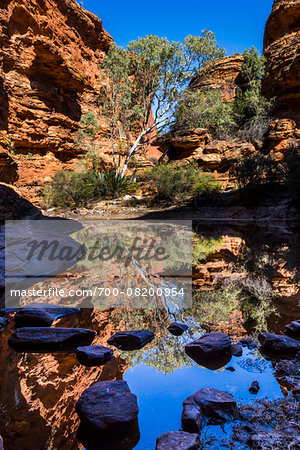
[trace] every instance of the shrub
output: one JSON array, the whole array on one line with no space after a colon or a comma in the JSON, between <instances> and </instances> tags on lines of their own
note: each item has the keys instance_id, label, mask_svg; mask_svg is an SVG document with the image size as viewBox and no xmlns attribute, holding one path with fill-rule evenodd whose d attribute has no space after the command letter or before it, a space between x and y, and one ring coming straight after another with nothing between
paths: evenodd
<instances>
[{"instance_id":1,"label":"shrub","mask_svg":"<svg viewBox=\"0 0 300 450\"><path fill-rule=\"evenodd\" d=\"M247 122L256 118L267 118L270 114L273 104L273 100L269 100L264 97L261 92L261 80L255 81L249 83L248 88L244 93L239 93L236 97L233 106L233 118L240 128L247 123Z\"/></svg>"},{"instance_id":2,"label":"shrub","mask_svg":"<svg viewBox=\"0 0 300 450\"><path fill-rule=\"evenodd\" d=\"M258 117L250 120L244 125L241 128L238 133L238 135L241 141L251 142L258 141L264 142L271 122L271 119L268 117Z\"/></svg>"},{"instance_id":3,"label":"shrub","mask_svg":"<svg viewBox=\"0 0 300 450\"><path fill-rule=\"evenodd\" d=\"M73 172L58 170L55 174L50 184L43 189L42 192L44 199L44 205L47 207L55 206L56 207L67 207L76 208L82 206L87 206L90 201L103 197L115 197L130 192L134 189L134 185L128 177L122 177L113 171L101 171L97 172L93 170L88 170L84 172Z\"/></svg>"},{"instance_id":4,"label":"shrub","mask_svg":"<svg viewBox=\"0 0 300 450\"><path fill-rule=\"evenodd\" d=\"M90 147L94 148L95 144L95 138L99 127L99 123L97 118L95 114L91 112L88 112L82 116L80 120L81 127L74 142L75 146L81 149L84 147Z\"/></svg>"},{"instance_id":5,"label":"shrub","mask_svg":"<svg viewBox=\"0 0 300 450\"><path fill-rule=\"evenodd\" d=\"M222 242L222 238L215 238L209 237L199 236L195 235L197 236L193 236L193 265L196 266L202 261L206 259L210 254L214 253L216 249Z\"/></svg>"},{"instance_id":6,"label":"shrub","mask_svg":"<svg viewBox=\"0 0 300 450\"><path fill-rule=\"evenodd\" d=\"M196 168L194 164L188 164L179 166L174 162L170 163L162 163L154 167L149 173L149 179L151 179L158 192L158 198L171 202L177 200L181 200L188 197L202 194L206 196L219 191L221 188L218 182L211 176L207 174L203 174L200 170Z\"/></svg>"},{"instance_id":7,"label":"shrub","mask_svg":"<svg viewBox=\"0 0 300 450\"><path fill-rule=\"evenodd\" d=\"M242 139L253 141L254 139L263 140L269 124L269 119L274 101L266 99L262 93L262 84L261 80L265 71L265 58L260 56L256 49L253 46L250 50L246 50L244 54L244 61L241 70L241 74L244 81L243 87L237 94L233 103L224 102L223 97L221 92L212 90L205 92L188 89L184 91L178 103L174 116L175 122L173 126L173 131L182 130L186 130L190 128L208 128L210 133L220 138L237 135Z\"/></svg>"},{"instance_id":8,"label":"shrub","mask_svg":"<svg viewBox=\"0 0 300 450\"><path fill-rule=\"evenodd\" d=\"M230 170L231 175L236 179L239 188L242 189L250 185L260 184L267 181L271 181L274 171L274 164L269 156L266 156L258 152L237 158L233 163Z\"/></svg>"},{"instance_id":9,"label":"shrub","mask_svg":"<svg viewBox=\"0 0 300 450\"><path fill-rule=\"evenodd\" d=\"M43 193L45 206L53 206L78 207L84 205L85 207L90 199L99 197L104 194L105 189L96 173L89 171L84 173L80 172L71 172L62 170L58 170L55 174L50 184L44 188Z\"/></svg>"},{"instance_id":10,"label":"shrub","mask_svg":"<svg viewBox=\"0 0 300 450\"><path fill-rule=\"evenodd\" d=\"M200 196L206 198L208 198L216 194L222 190L222 186L221 185L213 176L213 175L202 173L195 181L194 185L193 192L196 196Z\"/></svg>"},{"instance_id":11,"label":"shrub","mask_svg":"<svg viewBox=\"0 0 300 450\"><path fill-rule=\"evenodd\" d=\"M253 46L250 50L246 49L244 53L244 61L241 68L241 73L245 82L246 89L241 92L239 92L235 99L233 106L233 118L239 127L243 127L248 121L252 121L254 119L264 118L265 119L269 117L274 101L272 100L268 100L262 93L262 78L265 72L265 56L259 56L259 52ZM258 137L254 135L254 139L258 139Z\"/></svg>"},{"instance_id":12,"label":"shrub","mask_svg":"<svg viewBox=\"0 0 300 450\"><path fill-rule=\"evenodd\" d=\"M106 195L109 196L115 197L131 192L135 189L135 183L130 180L130 177L126 176L122 176L118 174L113 170L106 172L102 172L103 178L103 182L106 189Z\"/></svg>"}]
</instances>

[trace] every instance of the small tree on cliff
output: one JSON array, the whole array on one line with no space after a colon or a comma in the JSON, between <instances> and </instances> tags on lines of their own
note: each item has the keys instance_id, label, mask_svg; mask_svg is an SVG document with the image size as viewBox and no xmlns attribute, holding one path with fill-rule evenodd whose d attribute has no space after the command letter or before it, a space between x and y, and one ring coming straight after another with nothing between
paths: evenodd
<instances>
[{"instance_id":1,"label":"small tree on cliff","mask_svg":"<svg viewBox=\"0 0 300 450\"><path fill-rule=\"evenodd\" d=\"M107 123L111 142L113 162L117 175L121 177L125 176L130 160L152 139L154 132L158 133L170 126L174 120L174 112L182 92L193 75L203 66L209 62L224 56L225 51L219 47L212 32L204 30L199 37L187 36L183 43L177 42L170 42L165 38L160 38L156 36L148 36L131 42L126 50L113 45L103 60L103 77L100 90L99 105Z\"/></svg>"}]
</instances>

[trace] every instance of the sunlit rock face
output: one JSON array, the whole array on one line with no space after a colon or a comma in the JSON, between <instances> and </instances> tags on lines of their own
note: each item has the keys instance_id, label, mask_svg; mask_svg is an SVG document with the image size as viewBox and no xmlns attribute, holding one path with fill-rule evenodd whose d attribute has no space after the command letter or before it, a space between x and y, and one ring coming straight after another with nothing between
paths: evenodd
<instances>
[{"instance_id":1,"label":"sunlit rock face","mask_svg":"<svg viewBox=\"0 0 300 450\"><path fill-rule=\"evenodd\" d=\"M99 65L113 40L102 26L102 21L92 14L86 11L74 0L41 0L6 0L1 2L0 17L0 97L1 101L0 116L0 128L7 131L16 151L46 154L49 150L65 160L77 154L74 144L74 135L78 129L78 123L83 113L93 109L94 96L101 72Z\"/></svg>"},{"instance_id":2,"label":"sunlit rock face","mask_svg":"<svg viewBox=\"0 0 300 450\"><path fill-rule=\"evenodd\" d=\"M233 101L237 93L242 87L244 83L243 77L241 75L241 68L244 60L243 55L238 54L223 58L215 62L204 67L198 74L194 76L190 83L189 88L200 92L215 91L221 92L225 101Z\"/></svg>"},{"instance_id":3,"label":"sunlit rock face","mask_svg":"<svg viewBox=\"0 0 300 450\"><path fill-rule=\"evenodd\" d=\"M276 106L277 116L283 118L287 118L295 120L299 128L300 125L300 30L299 26L300 20L300 1L280 0L275 0L272 12L267 21L264 38L264 54L267 60L267 74L263 84L266 95L270 98L276 97Z\"/></svg>"}]
</instances>

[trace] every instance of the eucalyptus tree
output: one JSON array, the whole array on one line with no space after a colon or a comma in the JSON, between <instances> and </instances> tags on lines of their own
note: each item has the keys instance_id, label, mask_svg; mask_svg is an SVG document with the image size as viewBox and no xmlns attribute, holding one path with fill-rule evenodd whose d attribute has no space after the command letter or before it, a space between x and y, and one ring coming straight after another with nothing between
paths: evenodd
<instances>
[{"instance_id":1,"label":"eucalyptus tree","mask_svg":"<svg viewBox=\"0 0 300 450\"><path fill-rule=\"evenodd\" d=\"M168 129L175 119L174 112L181 96L193 75L198 72L201 67L225 55L225 51L217 43L213 32L205 30L198 36L187 36L183 42L171 42L166 38L150 35L131 42L126 49L112 45L102 63L103 75L100 84L99 106L107 124L111 144L113 161L116 173L120 178L125 176L129 162L150 142L154 135Z\"/></svg>"}]
</instances>

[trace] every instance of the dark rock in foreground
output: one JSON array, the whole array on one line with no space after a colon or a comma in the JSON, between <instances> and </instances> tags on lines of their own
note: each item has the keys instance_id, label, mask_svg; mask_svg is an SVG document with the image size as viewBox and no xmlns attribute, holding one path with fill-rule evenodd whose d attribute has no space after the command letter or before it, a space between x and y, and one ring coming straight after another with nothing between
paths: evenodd
<instances>
[{"instance_id":1,"label":"dark rock in foreground","mask_svg":"<svg viewBox=\"0 0 300 450\"><path fill-rule=\"evenodd\" d=\"M249 389L249 391L250 393L255 395L259 392L260 388L259 383L257 381L253 381Z\"/></svg>"},{"instance_id":2,"label":"dark rock in foreground","mask_svg":"<svg viewBox=\"0 0 300 450\"><path fill-rule=\"evenodd\" d=\"M294 396L297 401L300 401L300 382L292 391L293 396Z\"/></svg>"},{"instance_id":3,"label":"dark rock in foreground","mask_svg":"<svg viewBox=\"0 0 300 450\"><path fill-rule=\"evenodd\" d=\"M165 433L161 435L157 438L156 445L156 450L173 450L177 449L186 450L198 450L200 445L200 440L198 434L193 433L193 434L187 432L181 431L170 431L172 432Z\"/></svg>"},{"instance_id":4,"label":"dark rock in foreground","mask_svg":"<svg viewBox=\"0 0 300 450\"><path fill-rule=\"evenodd\" d=\"M230 361L231 357L231 339L226 334L222 333L211 333L201 337L185 346L185 351L187 354L189 356L199 364L212 369L216 369L222 367Z\"/></svg>"},{"instance_id":5,"label":"dark rock in foreground","mask_svg":"<svg viewBox=\"0 0 300 450\"><path fill-rule=\"evenodd\" d=\"M250 338L243 337L245 338L240 339L239 343L244 347L247 347L249 349L253 349L257 347L254 341Z\"/></svg>"},{"instance_id":6,"label":"dark rock in foreground","mask_svg":"<svg viewBox=\"0 0 300 450\"><path fill-rule=\"evenodd\" d=\"M111 360L113 357L113 350L103 346L98 345L87 346L77 347L76 353L77 359L79 363L88 367L100 366Z\"/></svg>"},{"instance_id":7,"label":"dark rock in foreground","mask_svg":"<svg viewBox=\"0 0 300 450\"><path fill-rule=\"evenodd\" d=\"M176 336L179 336L183 334L188 328L188 326L184 324L176 322L174 322L168 326L168 329L170 333Z\"/></svg>"},{"instance_id":8,"label":"dark rock in foreground","mask_svg":"<svg viewBox=\"0 0 300 450\"><path fill-rule=\"evenodd\" d=\"M146 330L135 330L133 331L122 331L118 332L111 337L107 342L112 345L119 349L124 350L133 350L140 349L148 343L153 340L154 336L153 332Z\"/></svg>"},{"instance_id":9,"label":"dark rock in foreground","mask_svg":"<svg viewBox=\"0 0 300 450\"><path fill-rule=\"evenodd\" d=\"M283 360L285 361L280 361L280 362L276 364L275 369L282 374L286 376L295 375L299 374L298 373L298 369L297 366L294 362L287 360Z\"/></svg>"},{"instance_id":10,"label":"dark rock in foreground","mask_svg":"<svg viewBox=\"0 0 300 450\"><path fill-rule=\"evenodd\" d=\"M14 316L15 324L17 328L24 327L50 327L55 320L62 317L72 315L81 311L77 308L73 308L65 306L50 306L47 304L41 304L37 303L29 306L24 307L18 310Z\"/></svg>"},{"instance_id":11,"label":"dark rock in foreground","mask_svg":"<svg viewBox=\"0 0 300 450\"><path fill-rule=\"evenodd\" d=\"M300 349L300 342L287 336L282 335L278 335L267 332L263 333L260 333L258 337L260 343L263 351L267 353L284 357L285 356L295 356Z\"/></svg>"},{"instance_id":12,"label":"dark rock in foreground","mask_svg":"<svg viewBox=\"0 0 300 450\"><path fill-rule=\"evenodd\" d=\"M4 331L5 327L8 325L9 321L9 320L3 317L0 317L0 332Z\"/></svg>"},{"instance_id":13,"label":"dark rock in foreground","mask_svg":"<svg viewBox=\"0 0 300 450\"><path fill-rule=\"evenodd\" d=\"M80 422L77 433L77 437L86 450L130 450L134 449L139 442L140 438L140 433L138 424L138 420L136 419L125 428L122 430L120 430L116 433L108 433L92 429L88 426Z\"/></svg>"},{"instance_id":14,"label":"dark rock in foreground","mask_svg":"<svg viewBox=\"0 0 300 450\"><path fill-rule=\"evenodd\" d=\"M193 432L199 432L203 427L207 418L210 423L218 423L233 419L235 417L237 410L236 402L233 396L227 392L218 390L214 388L203 388L186 399L183 404L182 423L182 427L184 431Z\"/></svg>"},{"instance_id":15,"label":"dark rock in foreground","mask_svg":"<svg viewBox=\"0 0 300 450\"><path fill-rule=\"evenodd\" d=\"M295 338L300 338L300 320L296 321L294 321L289 324L285 326L286 330L285 333L289 336Z\"/></svg>"},{"instance_id":16,"label":"dark rock in foreground","mask_svg":"<svg viewBox=\"0 0 300 450\"><path fill-rule=\"evenodd\" d=\"M126 381L104 381L95 384L84 391L77 403L75 408L78 415L84 425L95 431L101 431L107 433L117 433L127 428L131 423L137 419L138 412L137 399L135 395L131 393Z\"/></svg>"},{"instance_id":17,"label":"dark rock in foreground","mask_svg":"<svg viewBox=\"0 0 300 450\"><path fill-rule=\"evenodd\" d=\"M187 432L190 433L200 433L205 424L205 420L202 414L202 412L198 405L192 404L184 404L183 413L182 411L181 419L182 429Z\"/></svg>"},{"instance_id":18,"label":"dark rock in foreground","mask_svg":"<svg viewBox=\"0 0 300 450\"><path fill-rule=\"evenodd\" d=\"M90 345L97 333L93 330L77 328L60 328L38 327L26 327L17 329L13 332L8 341L8 343L14 350L22 352L44 352L67 351L74 351L79 345Z\"/></svg>"},{"instance_id":19,"label":"dark rock in foreground","mask_svg":"<svg viewBox=\"0 0 300 450\"><path fill-rule=\"evenodd\" d=\"M234 343L236 344L232 344L231 348L231 352L233 356L239 357L242 356L243 352L243 348L241 344L239 343Z\"/></svg>"}]
</instances>

